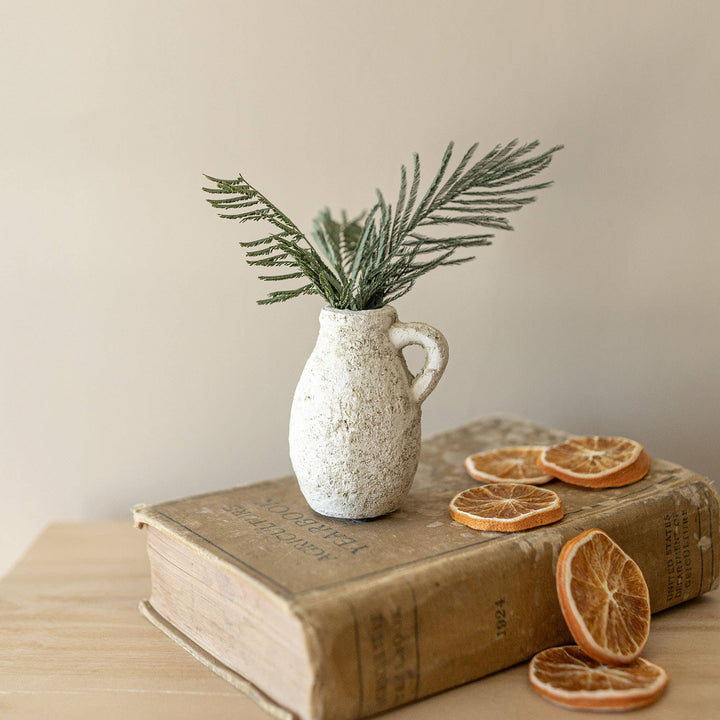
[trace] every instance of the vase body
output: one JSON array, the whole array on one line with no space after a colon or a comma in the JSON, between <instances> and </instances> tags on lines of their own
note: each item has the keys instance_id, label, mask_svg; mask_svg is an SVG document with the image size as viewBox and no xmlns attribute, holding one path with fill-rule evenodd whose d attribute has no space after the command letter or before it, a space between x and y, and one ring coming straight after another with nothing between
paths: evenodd
<instances>
[{"instance_id":1,"label":"vase body","mask_svg":"<svg viewBox=\"0 0 720 720\"><path fill-rule=\"evenodd\" d=\"M354 311L325 308L320 313L320 329L316 345L303 371L293 399L289 436L290 456L301 491L313 510L328 516L358 519L377 517L397 509L409 490L417 468L421 433L421 404L437 383L447 362L447 344L439 331L420 323L399 323L394 308L387 306L376 310ZM425 368L415 376L409 372L401 350L409 344L421 344L426 352Z\"/></svg>"}]
</instances>

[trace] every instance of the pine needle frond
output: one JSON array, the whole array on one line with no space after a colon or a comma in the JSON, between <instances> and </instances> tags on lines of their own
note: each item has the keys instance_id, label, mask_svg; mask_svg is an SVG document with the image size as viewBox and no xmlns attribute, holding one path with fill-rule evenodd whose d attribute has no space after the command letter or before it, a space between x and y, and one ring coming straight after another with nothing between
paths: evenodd
<instances>
[{"instance_id":1,"label":"pine needle frond","mask_svg":"<svg viewBox=\"0 0 720 720\"><path fill-rule=\"evenodd\" d=\"M414 257L423 256L422 262L407 263L407 254L403 262L390 262L382 293L384 301L395 300L411 289L418 278L437 267L462 264L473 257L453 257L454 253L468 248L488 245L495 234L465 234L452 231L457 227L477 226L497 230L513 230L506 216L535 201L535 196L530 194L549 186L551 182L519 185L544 170L551 162L553 154L563 147L557 146L537 155L531 154L540 144L536 141L524 144L514 140L504 145L498 145L471 166L477 143L470 147L452 172L444 179L453 155L454 143L449 143L434 177L419 203L415 206L420 180L420 161L415 153L412 188L405 205L406 171L402 166L400 188L398 208L392 221L392 229L387 244L393 257L402 257L406 249L414 249ZM451 233L440 236L429 236L417 231L421 228L441 228L448 228Z\"/></svg>"},{"instance_id":2,"label":"pine needle frond","mask_svg":"<svg viewBox=\"0 0 720 720\"><path fill-rule=\"evenodd\" d=\"M274 231L255 240L241 241L248 265L284 269L278 274L258 276L261 280L277 282L306 278L309 282L297 288L270 292L259 304L272 304L303 295L321 295L332 307L359 310L377 308L396 300L412 289L419 278L435 268L463 264L473 259L472 255L457 255L460 251L490 245L495 233L473 232L471 228L480 227L492 230L513 230L506 216L536 201L535 193L550 186L551 182L527 182L547 168L561 145L537 154L538 141L522 144L516 139L504 145L497 145L473 164L477 143L472 145L448 175L455 145L448 144L437 171L420 199L421 167L419 155L414 153L411 172L402 164L397 202L393 208L378 189L376 203L370 211L351 219L343 212L337 221L326 207L315 217L310 241L291 220L241 175L233 181L204 176L216 186L203 188L211 197L206 199L222 218L240 222L263 222L272 226Z\"/></svg>"},{"instance_id":3,"label":"pine needle frond","mask_svg":"<svg viewBox=\"0 0 720 720\"><path fill-rule=\"evenodd\" d=\"M273 291L264 299L257 302L264 304L279 302L301 295L314 294L326 295L328 288L332 286L323 276L327 268L299 228L264 195L251 185L240 175L234 180L225 180L205 175L210 182L215 183L215 187L203 187L204 191L212 196L206 200L219 212L219 217L243 222L267 222L278 231L251 241L241 241L240 245L246 249L246 262L252 266L279 268L291 268L292 272L286 272L276 275L259 275L260 280L281 281L305 277L311 282L293 290ZM226 213L227 209L242 210L237 213Z\"/></svg>"}]
</instances>

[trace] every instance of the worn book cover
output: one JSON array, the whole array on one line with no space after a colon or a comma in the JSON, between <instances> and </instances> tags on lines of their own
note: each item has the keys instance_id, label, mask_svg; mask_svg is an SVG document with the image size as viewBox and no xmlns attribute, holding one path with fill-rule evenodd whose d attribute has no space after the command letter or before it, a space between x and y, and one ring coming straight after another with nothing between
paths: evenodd
<instances>
[{"instance_id":1,"label":"worn book cover","mask_svg":"<svg viewBox=\"0 0 720 720\"><path fill-rule=\"evenodd\" d=\"M414 485L401 510L372 521L348 521L319 516L308 507L293 478L267 481L136 509L136 524L149 527L156 540L149 544L153 591L143 608L146 615L184 647L231 682L281 713L312 719L364 717L452 687L523 661L541 649L571 641L556 596L554 573L558 552L566 541L589 527L599 527L615 539L643 570L650 592L653 613L711 590L720 574L719 502L710 481L673 463L653 458L647 477L627 487L593 490L553 481L547 485L561 496L566 516L553 525L517 533L480 532L456 523L449 516L448 503L456 493L477 483L466 475L463 462L466 455L505 445L554 444L568 435L519 420L489 418L426 440ZM274 680L272 668L285 654L297 664L298 687L287 691ZM265 625L288 629L276 636Z\"/></svg>"}]
</instances>

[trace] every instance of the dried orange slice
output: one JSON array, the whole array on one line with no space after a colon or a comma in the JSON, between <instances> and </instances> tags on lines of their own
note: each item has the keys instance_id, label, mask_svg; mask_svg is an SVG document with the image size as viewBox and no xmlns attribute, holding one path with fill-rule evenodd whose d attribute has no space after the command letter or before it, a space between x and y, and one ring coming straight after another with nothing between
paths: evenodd
<instances>
[{"instance_id":1,"label":"dried orange slice","mask_svg":"<svg viewBox=\"0 0 720 720\"><path fill-rule=\"evenodd\" d=\"M540 454L537 463L540 470L566 482L587 487L617 487L629 484L642 478L649 470L650 458L639 442L620 437L585 436L572 438L565 442L547 448Z\"/></svg>"},{"instance_id":2,"label":"dried orange slice","mask_svg":"<svg viewBox=\"0 0 720 720\"><path fill-rule=\"evenodd\" d=\"M545 450L545 446L511 446L472 455L465 459L465 466L469 475L478 481L489 482L512 482L537 485L551 481L553 477L540 471L537 464L540 454Z\"/></svg>"},{"instance_id":3,"label":"dried orange slice","mask_svg":"<svg viewBox=\"0 0 720 720\"><path fill-rule=\"evenodd\" d=\"M529 666L529 679L534 690L547 699L570 708L606 711L611 710L620 711L633 709L651 704L661 696L667 685L668 679L666 671L659 666L641 658L627 665L619 666L606 666L587 656L578 646L564 646L547 649L534 656Z\"/></svg>"},{"instance_id":4,"label":"dried orange slice","mask_svg":"<svg viewBox=\"0 0 720 720\"><path fill-rule=\"evenodd\" d=\"M492 531L509 532L523 530L555 522L563 517L562 503L558 495L551 490L521 484L499 483L468 489L457 494L450 503L450 512L453 519L474 529Z\"/></svg>"},{"instance_id":5,"label":"dried orange slice","mask_svg":"<svg viewBox=\"0 0 720 720\"><path fill-rule=\"evenodd\" d=\"M647 641L650 627L650 611L649 592L640 568L605 532L591 528L564 544L559 556L556 574L557 589L561 608L567 624L576 642L589 656L602 663L611 664L629 663L638 658Z\"/></svg>"}]
</instances>

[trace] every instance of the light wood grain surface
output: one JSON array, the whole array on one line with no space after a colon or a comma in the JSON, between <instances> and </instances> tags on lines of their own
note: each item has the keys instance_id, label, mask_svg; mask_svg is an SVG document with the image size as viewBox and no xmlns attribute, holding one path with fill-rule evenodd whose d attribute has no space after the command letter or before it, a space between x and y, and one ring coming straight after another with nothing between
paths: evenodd
<instances>
[{"instance_id":1,"label":"light wood grain surface","mask_svg":"<svg viewBox=\"0 0 720 720\"><path fill-rule=\"evenodd\" d=\"M138 601L149 594L149 572L145 552L145 536L127 523L52 524L38 539L21 562L0 583L0 717L14 720L88 718L147 720L221 719L268 720L268 715L197 662L142 618L137 609ZM720 592L715 592L655 616L644 657L667 668L671 681L665 696L653 707L614 716L645 720L710 720L720 717ZM558 708L533 693L526 678L527 668L525 664L380 716L394 720L467 720L577 718L579 713Z\"/></svg>"}]
</instances>

